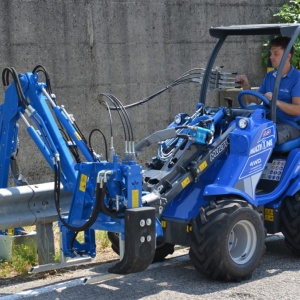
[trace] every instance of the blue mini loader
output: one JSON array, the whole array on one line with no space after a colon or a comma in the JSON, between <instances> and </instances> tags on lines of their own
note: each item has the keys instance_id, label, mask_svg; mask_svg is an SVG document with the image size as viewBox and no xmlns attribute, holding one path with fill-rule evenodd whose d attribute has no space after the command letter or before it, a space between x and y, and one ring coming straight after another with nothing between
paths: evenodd
<instances>
[{"instance_id":1,"label":"blue mini loader","mask_svg":"<svg viewBox=\"0 0 300 300\"><path fill-rule=\"evenodd\" d=\"M248 278L258 265L265 251L265 234L283 233L288 247L296 254L300 255L300 144L300 138L281 145L276 145L276 102L281 76L277 76L271 103L264 96L252 91L242 91L238 98L241 107L207 107L207 91L215 75L213 67L219 50L228 36L273 35L291 36L291 40L283 56L284 62L300 31L300 26L296 24L273 24L267 25L227 26L211 28L210 33L217 41L203 75L199 102L193 115L179 113L168 127L152 134L134 145L132 128L126 109L118 99L110 94L103 94L97 100L109 110L117 110L124 126L125 151L121 160L115 152L104 157L96 153L84 137L76 124L73 116L67 112L64 106L59 106L51 90L50 79L46 69L39 65L31 72L19 74L12 68L5 68L2 75L3 84L7 87L4 101L0 108L0 187L7 187L10 164L15 167L18 147L18 130L20 121L25 125L29 134L54 172L54 200L57 208L62 239L62 250L65 257L96 256L95 230L108 231L113 250L120 254L120 261L108 271L121 274L143 271L154 261L162 260L174 250L174 245L190 246L189 255L196 269L215 280L236 281ZM158 143L158 152L143 170L137 161L136 154L154 143ZM62 215L60 209L60 185L73 195L68 215ZM250 93L261 99L265 105L247 106L243 104L243 95ZM84 232L84 241L77 241L78 232ZM181 81L196 80L187 73ZM41 73L45 75L45 83L38 81ZM281 62L277 74L282 74L283 66ZM17 184L27 184L22 181L15 177Z\"/></svg>"}]
</instances>

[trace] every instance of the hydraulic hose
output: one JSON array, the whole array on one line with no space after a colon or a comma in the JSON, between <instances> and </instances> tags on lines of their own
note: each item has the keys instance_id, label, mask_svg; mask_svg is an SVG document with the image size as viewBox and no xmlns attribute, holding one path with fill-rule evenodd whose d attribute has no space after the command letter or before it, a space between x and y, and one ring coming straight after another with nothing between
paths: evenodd
<instances>
[{"instance_id":1,"label":"hydraulic hose","mask_svg":"<svg viewBox=\"0 0 300 300\"><path fill-rule=\"evenodd\" d=\"M104 181L102 189L101 187L101 183L97 183L96 196L98 203L99 201L99 206L100 210L103 214L107 215L113 218L119 218L119 215L117 215L125 210L126 209L116 212L118 211L109 210L111 209L107 208L104 202L106 191L106 184Z\"/></svg>"},{"instance_id":2,"label":"hydraulic hose","mask_svg":"<svg viewBox=\"0 0 300 300\"><path fill-rule=\"evenodd\" d=\"M61 214L60 201L60 175L61 173L60 168L60 164L58 161L54 168L55 177L54 184L55 184L54 189L54 193L56 209L60 220L64 226L68 229L75 232L84 231L88 229L94 224L98 217L98 215L100 211L100 204L101 204L98 197L96 197L94 207L91 213L91 215L88 221L84 224L80 226L73 226L69 224L66 222ZM101 197L104 197L105 193L104 195Z\"/></svg>"}]
</instances>

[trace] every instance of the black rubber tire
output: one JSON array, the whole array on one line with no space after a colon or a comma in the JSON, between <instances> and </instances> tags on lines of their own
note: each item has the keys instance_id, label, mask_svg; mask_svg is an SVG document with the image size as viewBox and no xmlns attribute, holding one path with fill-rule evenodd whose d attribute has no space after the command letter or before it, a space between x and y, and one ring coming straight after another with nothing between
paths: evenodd
<instances>
[{"instance_id":1,"label":"black rubber tire","mask_svg":"<svg viewBox=\"0 0 300 300\"><path fill-rule=\"evenodd\" d=\"M174 244L157 242L157 244L154 257L152 263L164 261L165 257L170 254L173 254L174 250ZM111 242L111 247L114 252L119 255L119 235L116 233L112 232L108 232L108 237Z\"/></svg>"},{"instance_id":2,"label":"black rubber tire","mask_svg":"<svg viewBox=\"0 0 300 300\"><path fill-rule=\"evenodd\" d=\"M173 254L175 245L173 244L161 242L157 242L155 253L152 263L159 262L160 262L164 261L165 257L170 254Z\"/></svg>"},{"instance_id":3,"label":"black rubber tire","mask_svg":"<svg viewBox=\"0 0 300 300\"><path fill-rule=\"evenodd\" d=\"M119 251L119 237L118 233L111 232L107 232L108 238L109 239L111 243L111 247L114 252L118 255L120 254Z\"/></svg>"},{"instance_id":4,"label":"black rubber tire","mask_svg":"<svg viewBox=\"0 0 300 300\"><path fill-rule=\"evenodd\" d=\"M280 217L281 221L281 231L285 238L285 243L288 248L296 255L300 256L300 198L298 194L293 197L288 197L284 200L282 205Z\"/></svg>"},{"instance_id":5,"label":"black rubber tire","mask_svg":"<svg viewBox=\"0 0 300 300\"><path fill-rule=\"evenodd\" d=\"M254 270L258 266L265 251L265 230L261 215L252 208L247 202L241 201L219 201L214 208L207 207L201 210L199 215L191 221L191 230L188 236L191 248L189 254L196 270L215 280L232 281L239 281L249 278Z\"/></svg>"}]
</instances>

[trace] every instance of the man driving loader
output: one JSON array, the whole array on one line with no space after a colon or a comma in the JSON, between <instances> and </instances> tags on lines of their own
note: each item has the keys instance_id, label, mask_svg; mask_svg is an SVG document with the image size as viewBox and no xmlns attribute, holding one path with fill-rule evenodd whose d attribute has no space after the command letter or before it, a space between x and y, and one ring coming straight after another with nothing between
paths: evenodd
<instances>
[{"instance_id":1,"label":"man driving loader","mask_svg":"<svg viewBox=\"0 0 300 300\"><path fill-rule=\"evenodd\" d=\"M282 74L282 78L280 84L276 110L277 123L276 121L277 133L277 144L282 144L290 140L294 139L300 136L300 124L296 122L300 120L300 71L296 70L291 64L291 60L294 52L294 47L292 47L285 62ZM270 60L274 70L267 73L260 86L258 92L262 94L270 101L272 100L272 93L274 86L279 65L285 50L291 38L279 36L273 39L270 43ZM238 75L236 79L244 90L250 90L251 88L248 79L245 75ZM260 104L261 100L254 96L250 95L244 95L245 99L248 105L251 103Z\"/></svg>"}]
</instances>

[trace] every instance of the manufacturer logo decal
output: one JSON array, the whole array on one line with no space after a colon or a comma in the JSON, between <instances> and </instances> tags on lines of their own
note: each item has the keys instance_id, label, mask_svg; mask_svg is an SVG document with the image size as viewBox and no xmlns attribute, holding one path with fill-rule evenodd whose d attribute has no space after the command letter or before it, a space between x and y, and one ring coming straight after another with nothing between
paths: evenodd
<instances>
[{"instance_id":1,"label":"manufacturer logo decal","mask_svg":"<svg viewBox=\"0 0 300 300\"><path fill-rule=\"evenodd\" d=\"M262 131L260 138L259 137L258 143L262 141L267 138L274 137L275 139L275 130L274 126L271 126L267 128Z\"/></svg>"},{"instance_id":2,"label":"manufacturer logo decal","mask_svg":"<svg viewBox=\"0 0 300 300\"><path fill-rule=\"evenodd\" d=\"M267 149L268 148L273 147L273 139L268 139L270 140L262 140L260 144L257 145L250 150L250 155L260 152L261 152Z\"/></svg>"},{"instance_id":3,"label":"manufacturer logo decal","mask_svg":"<svg viewBox=\"0 0 300 300\"><path fill-rule=\"evenodd\" d=\"M227 139L225 140L213 150L210 154L210 162L211 162L217 158L228 146L228 141Z\"/></svg>"}]
</instances>

